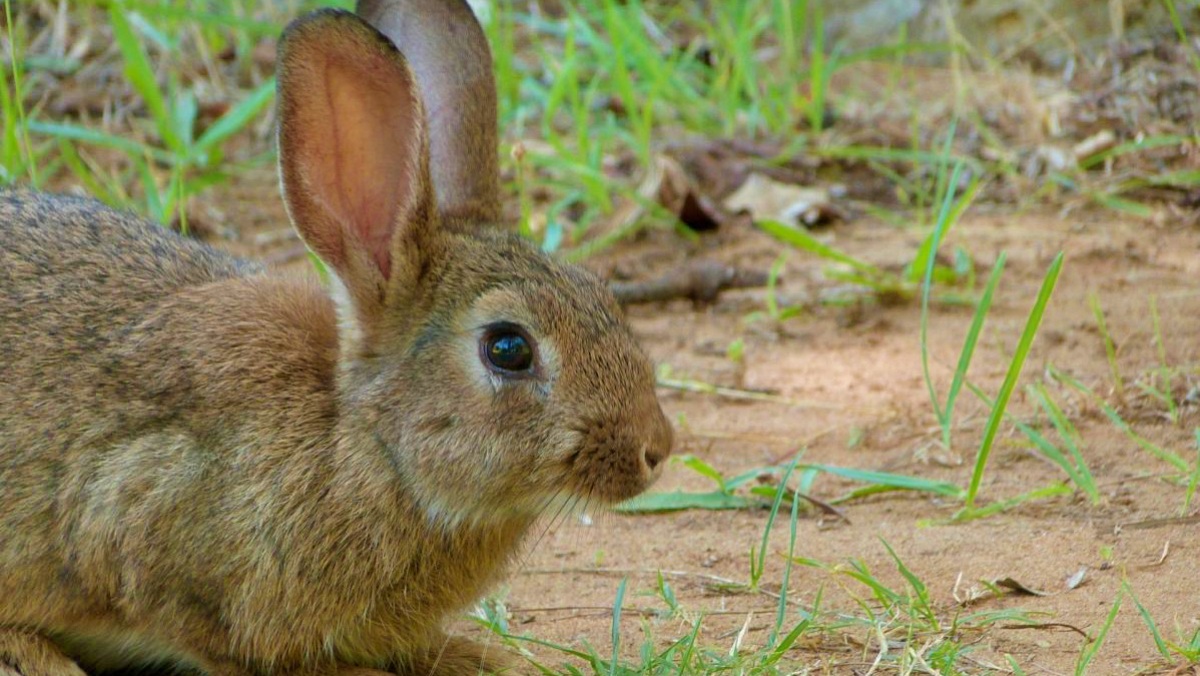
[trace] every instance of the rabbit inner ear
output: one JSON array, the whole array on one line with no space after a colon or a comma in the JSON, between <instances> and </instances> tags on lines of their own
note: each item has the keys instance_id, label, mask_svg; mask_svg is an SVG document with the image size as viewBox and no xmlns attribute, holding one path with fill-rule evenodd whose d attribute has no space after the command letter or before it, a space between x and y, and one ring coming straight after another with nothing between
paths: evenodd
<instances>
[{"instance_id":1,"label":"rabbit inner ear","mask_svg":"<svg viewBox=\"0 0 1200 676\"><path fill-rule=\"evenodd\" d=\"M417 88L402 56L378 33L353 15L342 12L321 12L295 22L280 41L279 80L280 165L284 194L294 225L311 248L335 270L354 295L380 288L380 281L393 277L393 250L403 235L429 227L431 195L422 107Z\"/></svg>"}]
</instances>

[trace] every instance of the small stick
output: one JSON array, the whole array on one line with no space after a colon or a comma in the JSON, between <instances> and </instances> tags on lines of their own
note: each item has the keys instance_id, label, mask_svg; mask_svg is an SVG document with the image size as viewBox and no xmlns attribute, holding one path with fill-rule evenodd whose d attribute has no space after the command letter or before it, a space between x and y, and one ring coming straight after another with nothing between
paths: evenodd
<instances>
[{"instance_id":1,"label":"small stick","mask_svg":"<svg viewBox=\"0 0 1200 676\"><path fill-rule=\"evenodd\" d=\"M655 302L676 299L690 299L696 302L712 302L720 292L728 289L762 287L768 283L768 275L764 272L747 270L704 259L699 259L682 268L656 279L642 282L611 282L609 287L622 305Z\"/></svg>"}]
</instances>

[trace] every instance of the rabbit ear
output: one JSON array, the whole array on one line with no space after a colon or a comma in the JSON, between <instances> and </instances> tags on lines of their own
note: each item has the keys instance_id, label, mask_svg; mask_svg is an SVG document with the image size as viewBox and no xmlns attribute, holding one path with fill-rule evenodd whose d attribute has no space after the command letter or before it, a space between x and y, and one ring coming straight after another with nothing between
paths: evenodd
<instances>
[{"instance_id":1,"label":"rabbit ear","mask_svg":"<svg viewBox=\"0 0 1200 676\"><path fill-rule=\"evenodd\" d=\"M490 50L482 28L465 0L358 0L356 12L387 36L406 57L413 70L425 104L430 133L431 169L439 209L446 218L476 224L496 224L500 217L497 123L497 97Z\"/></svg>"},{"instance_id":2,"label":"rabbit ear","mask_svg":"<svg viewBox=\"0 0 1200 676\"><path fill-rule=\"evenodd\" d=\"M321 10L292 22L279 42L278 85L280 173L284 197L292 222L310 248L338 275L362 321L382 309L388 289L411 284L422 268L422 246L437 226L428 167L428 149L421 98L403 56L381 34L352 13L335 10Z\"/></svg>"}]
</instances>

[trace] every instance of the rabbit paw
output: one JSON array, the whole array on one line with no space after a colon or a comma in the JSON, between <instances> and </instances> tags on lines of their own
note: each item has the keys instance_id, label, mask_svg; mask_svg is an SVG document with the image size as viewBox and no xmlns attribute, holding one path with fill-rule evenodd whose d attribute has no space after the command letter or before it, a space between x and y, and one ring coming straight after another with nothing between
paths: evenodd
<instances>
[{"instance_id":1,"label":"rabbit paw","mask_svg":"<svg viewBox=\"0 0 1200 676\"><path fill-rule=\"evenodd\" d=\"M86 676L85 672L72 660L61 652L55 644L41 635L21 630L0 628L0 676Z\"/></svg>"},{"instance_id":2,"label":"rabbit paw","mask_svg":"<svg viewBox=\"0 0 1200 676\"><path fill-rule=\"evenodd\" d=\"M407 668L397 671L402 676L458 676L484 674L491 675L515 675L519 673L515 658L509 654L499 645L483 644L459 637L447 637L429 648L424 655L419 656L410 663Z\"/></svg>"}]
</instances>

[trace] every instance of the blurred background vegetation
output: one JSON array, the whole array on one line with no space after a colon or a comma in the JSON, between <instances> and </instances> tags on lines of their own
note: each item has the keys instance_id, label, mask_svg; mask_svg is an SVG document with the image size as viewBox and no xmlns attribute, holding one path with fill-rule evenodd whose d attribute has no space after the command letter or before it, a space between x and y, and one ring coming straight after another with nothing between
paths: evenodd
<instances>
[{"instance_id":1,"label":"blurred background vegetation","mask_svg":"<svg viewBox=\"0 0 1200 676\"><path fill-rule=\"evenodd\" d=\"M1200 118L1200 52L1195 38L1200 6L1195 0L1028 1L868 0L832 4L806 0L562 1L473 1L494 46L505 145L502 150L514 218L546 247L584 256L644 227L675 227L680 207L661 197L662 164L681 165L688 188L701 196L724 198L756 170L786 182L833 184L838 195L898 224L921 223L938 187L932 163L949 129L953 156L968 163L962 186L979 179L984 199L1006 202L1097 203L1150 219L1164 202L1186 206L1198 199L1197 122ZM0 75L0 181L81 190L179 227L210 188L272 163L272 79L275 37L290 18L317 6L349 1L6 0Z\"/></svg>"}]
</instances>

